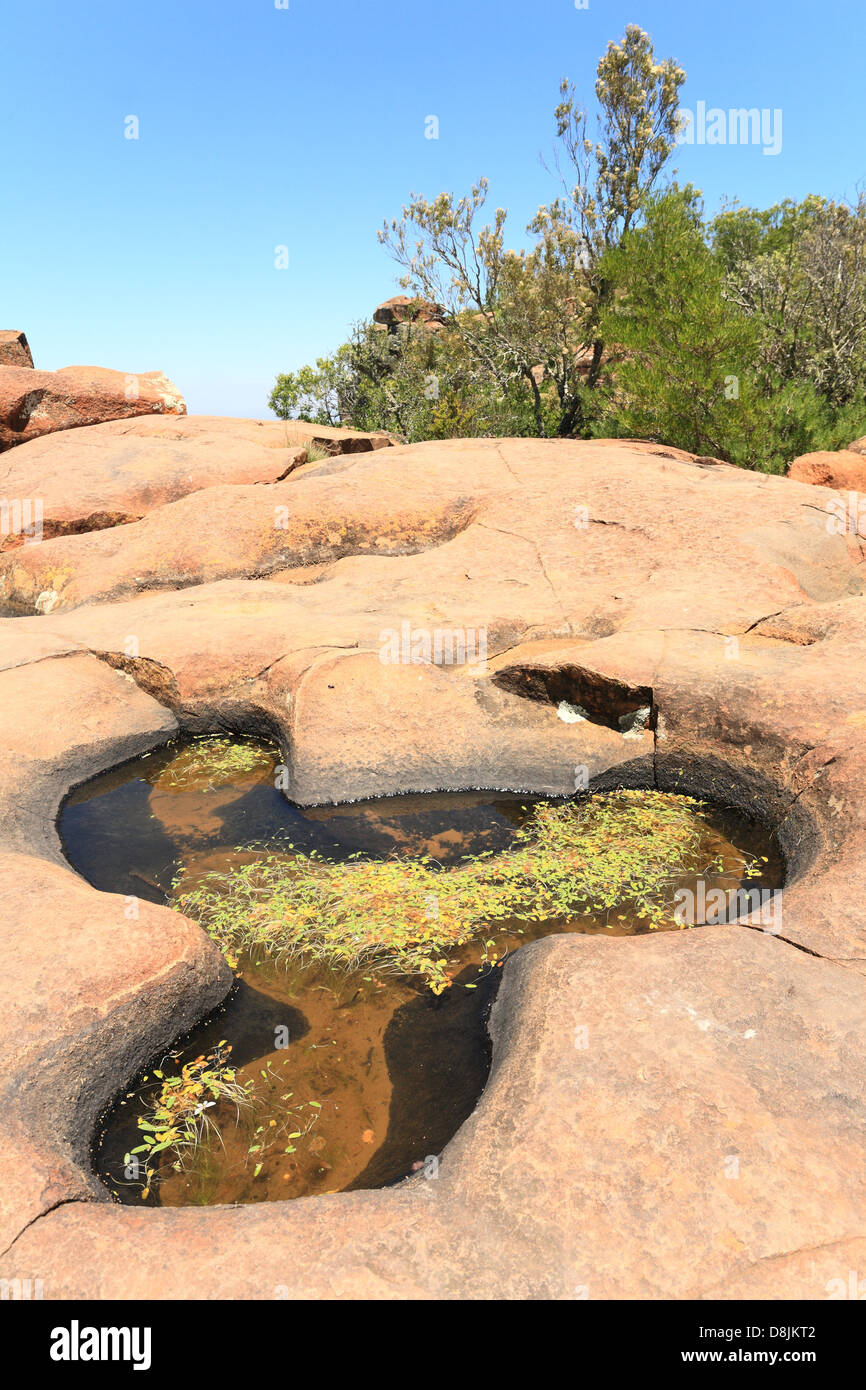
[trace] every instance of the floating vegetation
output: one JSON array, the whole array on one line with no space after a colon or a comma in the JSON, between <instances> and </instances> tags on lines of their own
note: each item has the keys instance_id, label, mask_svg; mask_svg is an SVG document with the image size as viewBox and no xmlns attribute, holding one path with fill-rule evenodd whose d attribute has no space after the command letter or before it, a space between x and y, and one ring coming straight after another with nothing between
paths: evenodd
<instances>
[{"instance_id":1,"label":"floating vegetation","mask_svg":"<svg viewBox=\"0 0 866 1390\"><path fill-rule=\"evenodd\" d=\"M241 1083L230 1058L232 1047L225 1039L209 1052L186 1062L176 1074L166 1074L165 1063L151 1073L158 1087L152 1087L150 1074L143 1077L142 1109L136 1120L143 1141L123 1156L127 1179L141 1187L141 1199L147 1201L156 1178L169 1166L175 1173L194 1174L208 1169L214 1144L225 1150L223 1132L227 1113L233 1108L236 1127L245 1113L251 1121L245 1158L254 1165L252 1178L259 1177L266 1153L279 1143L284 1154L295 1153L294 1140L302 1138L317 1120L321 1106L317 1100L305 1105L294 1100L292 1091L282 1095L280 1110L277 1118L271 1116L266 1124L254 1124L260 1110L254 1078ZM265 1080L280 1080L269 1065L259 1072ZM166 1060L177 1061L180 1054L174 1051ZM302 1120L301 1111L309 1108L312 1114Z\"/></svg>"},{"instance_id":2,"label":"floating vegetation","mask_svg":"<svg viewBox=\"0 0 866 1390\"><path fill-rule=\"evenodd\" d=\"M366 967L422 978L436 995L450 985L448 953L500 923L537 923L592 914L613 926L630 915L651 930L673 923L673 892L685 874L718 872L721 863L701 861L702 803L688 797L652 791L624 790L575 802L536 805L505 853L484 852L446 870L430 857L333 863L313 853L288 855L264 852L252 862L207 875L185 892L180 879L174 905L201 924L230 959L259 954L307 965L318 961L350 973ZM746 861L746 877L760 872L754 860Z\"/></svg>"},{"instance_id":3,"label":"floating vegetation","mask_svg":"<svg viewBox=\"0 0 866 1390\"><path fill-rule=\"evenodd\" d=\"M158 1057L106 1118L96 1145L96 1168L116 1200L150 1206L250 1203L381 1187L415 1173L443 1148L476 1106L491 1063L487 1019L506 958L526 943L560 932L627 937L704 922L711 902L747 888L770 891L781 885L784 870L773 840L754 823L724 809L650 791L547 801L496 792L416 794L307 810L282 797L267 749L252 772L246 749L234 763L235 779L210 792L214 760L185 775L217 740L177 741L97 778L67 802L62 821L64 844L74 865L104 892L137 893L143 880L206 923L236 966L237 983L221 1009L161 1061ZM187 1132L166 1082L190 1062L211 1072L212 1056L229 1038L235 1049L222 1060L249 1094L250 1105L195 1091L190 1098L198 1132Z\"/></svg>"},{"instance_id":4,"label":"floating vegetation","mask_svg":"<svg viewBox=\"0 0 866 1390\"><path fill-rule=\"evenodd\" d=\"M126 1166L134 1172L141 1166L132 1162L140 1154L144 1168L143 1199L148 1196L155 1169L154 1159L169 1149L174 1156L173 1165L176 1171L186 1171L208 1133L218 1133L215 1122L208 1112L222 1101L229 1101L235 1108L239 1119L242 1108L252 1106L252 1082L240 1083L229 1059L231 1047L223 1040L213 1051L184 1064L179 1073L166 1075L163 1068L154 1069L153 1075L161 1084L136 1122L142 1133L142 1143L131 1150L125 1157ZM170 1054L171 1060L176 1060L178 1054Z\"/></svg>"},{"instance_id":5,"label":"floating vegetation","mask_svg":"<svg viewBox=\"0 0 866 1390\"><path fill-rule=\"evenodd\" d=\"M233 784L240 777L263 772L274 764L275 752L259 742L246 742L232 737L206 736L194 740L181 750L161 772L153 784L160 789L188 790L194 788L205 790Z\"/></svg>"}]
</instances>

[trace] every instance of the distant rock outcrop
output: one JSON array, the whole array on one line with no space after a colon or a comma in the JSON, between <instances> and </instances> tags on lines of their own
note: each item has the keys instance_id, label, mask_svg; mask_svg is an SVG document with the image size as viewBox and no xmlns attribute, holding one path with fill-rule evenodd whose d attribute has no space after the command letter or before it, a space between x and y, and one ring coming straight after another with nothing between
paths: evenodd
<instances>
[{"instance_id":1,"label":"distant rock outcrop","mask_svg":"<svg viewBox=\"0 0 866 1390\"><path fill-rule=\"evenodd\" d=\"M373 316L374 325L393 333L401 324L410 323L424 332L438 332L443 328L446 318L446 310L442 306L427 300L400 295L392 298L379 305Z\"/></svg>"}]
</instances>

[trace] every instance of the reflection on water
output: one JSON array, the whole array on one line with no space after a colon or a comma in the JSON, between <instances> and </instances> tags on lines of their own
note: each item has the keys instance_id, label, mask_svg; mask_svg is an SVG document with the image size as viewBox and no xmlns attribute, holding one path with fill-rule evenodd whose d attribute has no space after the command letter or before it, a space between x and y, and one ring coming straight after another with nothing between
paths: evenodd
<instances>
[{"instance_id":1,"label":"reflection on water","mask_svg":"<svg viewBox=\"0 0 866 1390\"><path fill-rule=\"evenodd\" d=\"M322 967L278 967L267 960L240 960L237 985L223 1008L177 1047L179 1057L165 1061L166 1073L228 1039L241 1081L254 1081L254 1106L239 1117L222 1103L216 1110L221 1138L204 1143L190 1172L174 1172L168 1151L147 1204L248 1202L387 1185L424 1166L432 1172L436 1157L476 1105L490 1068L486 1019L507 954L534 938L561 931L633 936L647 929L625 912L624 919L498 923L491 964L478 941L452 954L454 985L439 997L411 979L367 973L346 977ZM221 871L254 857L237 846L264 845L272 852L316 852L331 860L430 854L446 868L468 855L506 850L534 802L531 798L484 792L411 795L306 811L289 803L275 787L276 754L240 740L250 751L248 766L214 775L200 770L189 745L175 744L103 775L74 792L62 810L61 831L68 860L99 889L166 902L180 872L185 889L211 870ZM776 888L782 881L782 864L769 835L731 812L711 811L702 818L702 855L721 864L708 886L739 888L747 855L764 856L763 875L749 886ZM147 1071L109 1115L98 1145L97 1170L120 1200L140 1203L142 1186L123 1159L142 1139L136 1120L158 1084Z\"/></svg>"}]
</instances>

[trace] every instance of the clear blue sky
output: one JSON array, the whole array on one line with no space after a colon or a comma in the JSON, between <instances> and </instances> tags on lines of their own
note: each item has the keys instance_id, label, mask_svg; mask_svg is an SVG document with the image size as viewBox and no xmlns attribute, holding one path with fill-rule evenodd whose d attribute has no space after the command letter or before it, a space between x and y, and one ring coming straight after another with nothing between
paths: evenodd
<instances>
[{"instance_id":1,"label":"clear blue sky","mask_svg":"<svg viewBox=\"0 0 866 1390\"><path fill-rule=\"evenodd\" d=\"M538 155L550 150L559 79L568 75L591 103L595 65L607 42L634 21L652 33L658 56L675 56L687 70L684 106L782 108L784 148L774 158L755 146L696 146L679 150L674 165L703 191L711 212L726 195L762 205L812 192L850 198L866 179L863 0L730 0L715 6L695 0L591 0L583 11L570 0L292 0L281 10L270 0L5 0L0 19L0 142L4 207L0 223L0 326L26 330L40 367L92 362L128 371L165 370L186 396L191 412L264 416L272 377L330 350L395 287L396 270L375 239L383 217L397 214L410 191L464 190L483 172L491 181L491 204L510 208L514 244L535 208L554 193ZM141 122L138 141L124 139L124 120L132 114ZM426 116L439 116L440 139L425 140ZM289 247L289 269L274 268L274 247Z\"/></svg>"}]
</instances>

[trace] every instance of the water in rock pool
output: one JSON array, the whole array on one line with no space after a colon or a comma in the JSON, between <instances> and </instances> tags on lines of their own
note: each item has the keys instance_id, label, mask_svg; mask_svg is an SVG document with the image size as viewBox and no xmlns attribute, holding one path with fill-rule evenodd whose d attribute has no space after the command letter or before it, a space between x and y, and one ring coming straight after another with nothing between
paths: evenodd
<instances>
[{"instance_id":1,"label":"water in rock pool","mask_svg":"<svg viewBox=\"0 0 866 1390\"><path fill-rule=\"evenodd\" d=\"M476 1104L487 1078L490 1057L486 1020L507 954L538 937L561 931L633 935L649 930L626 903L602 914L547 920L504 919L447 953L448 988L435 995L422 978L388 972L368 957L349 973L321 960L274 961L258 951L238 956L235 987L222 1009L143 1072L114 1106L98 1137L95 1167L120 1201L163 1205L251 1202L388 1185L420 1169L435 1172L436 1158ZM329 865L429 857L443 874L479 855L508 859L541 799L495 792L429 793L306 810L289 803L275 785L276 753L262 744L237 739L179 742L99 776L73 793L63 807L60 829L70 863L97 888L159 902L261 858L264 848L289 866L303 855ZM680 887L775 889L781 885L783 868L771 836L754 823L728 811L705 807L690 813L700 820L699 860L677 880ZM147 1134L160 1139L167 1131L142 1130L139 1119L151 1124L157 1097L171 1095L185 1064L192 1063L191 1084L200 1079L196 1059L216 1053L248 1093L239 1108L225 1097L203 1112L203 1137L196 1151L169 1146L153 1159L129 1156Z\"/></svg>"}]
</instances>

